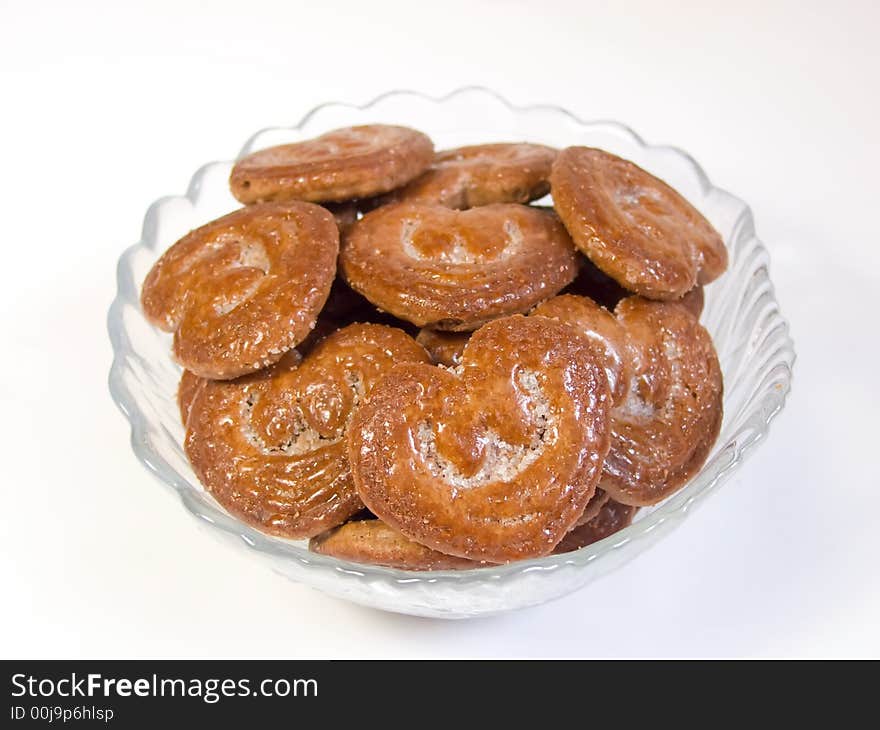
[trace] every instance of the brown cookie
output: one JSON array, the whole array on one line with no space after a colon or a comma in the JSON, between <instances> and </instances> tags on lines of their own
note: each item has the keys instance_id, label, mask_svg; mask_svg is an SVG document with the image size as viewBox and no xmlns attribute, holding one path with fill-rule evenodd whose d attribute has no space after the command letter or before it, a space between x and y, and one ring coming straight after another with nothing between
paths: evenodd
<instances>
[{"instance_id":1,"label":"brown cookie","mask_svg":"<svg viewBox=\"0 0 880 730\"><path fill-rule=\"evenodd\" d=\"M401 331L377 325L352 325L330 335L316 344L301 363L295 350L270 368L234 381L206 381L191 406L184 448L200 480L217 501L235 516L265 532L289 538L310 537L345 521L363 507L351 481L343 436L352 411L365 400L374 384L396 363L429 361L423 349Z\"/></svg>"},{"instance_id":2,"label":"brown cookie","mask_svg":"<svg viewBox=\"0 0 880 730\"><path fill-rule=\"evenodd\" d=\"M486 324L471 337L456 371L418 364L399 365L375 386L370 398L354 414L346 437L354 482L365 504L378 517L409 538L445 554L497 563L548 554L577 521L593 494L608 446L610 390L598 351L568 325L541 317L513 316Z\"/></svg>"},{"instance_id":3,"label":"brown cookie","mask_svg":"<svg viewBox=\"0 0 880 730\"><path fill-rule=\"evenodd\" d=\"M354 562L373 564L404 570L428 571L433 570L453 570L480 567L480 563L463 558L447 555L422 545L406 537L377 518L350 522L310 539L309 548L314 552Z\"/></svg>"},{"instance_id":4,"label":"brown cookie","mask_svg":"<svg viewBox=\"0 0 880 730\"><path fill-rule=\"evenodd\" d=\"M174 333L174 355L185 368L205 378L228 379L258 370L277 361L309 334L328 295L334 278L338 248L338 231L330 212L310 203L294 203L254 205L229 214L187 234L164 253L150 271L143 285L141 300L146 317L159 328Z\"/></svg>"},{"instance_id":5,"label":"brown cookie","mask_svg":"<svg viewBox=\"0 0 880 730\"><path fill-rule=\"evenodd\" d=\"M558 151L543 145L523 143L497 143L462 147L438 152L430 169L413 181L383 197L380 202L384 204L395 202L414 202L440 205L461 210L496 203L525 203L542 197L550 191L549 178L552 164Z\"/></svg>"},{"instance_id":6,"label":"brown cookie","mask_svg":"<svg viewBox=\"0 0 880 730\"><path fill-rule=\"evenodd\" d=\"M564 227L553 213L516 204L490 205L463 211L421 204L402 203L373 210L351 227L345 237L340 258L341 271L349 284L379 308L421 327L460 331L473 330L485 322L514 313L521 313L556 293L576 276L577 254Z\"/></svg>"},{"instance_id":7,"label":"brown cookie","mask_svg":"<svg viewBox=\"0 0 880 730\"><path fill-rule=\"evenodd\" d=\"M649 301L639 297L631 297L618 305L614 313L628 334L630 347L634 349L634 374L628 398L612 412L612 447L606 460L602 486L617 501L638 506L655 504L679 489L702 467L719 433L723 414L723 378L715 348L708 333L685 307Z\"/></svg>"},{"instance_id":8,"label":"brown cookie","mask_svg":"<svg viewBox=\"0 0 880 730\"><path fill-rule=\"evenodd\" d=\"M562 294L533 311L573 325L593 340L602 341L608 362L620 363L629 374L616 382L625 384L623 399L618 396L611 414L612 441L600 486L617 501L638 506L655 504L679 489L703 464L719 432L722 416L723 381L719 362L710 336L688 309L677 302L654 302L637 296L629 297L618 304L613 318L618 326L612 328L590 300Z\"/></svg>"},{"instance_id":9,"label":"brown cookie","mask_svg":"<svg viewBox=\"0 0 880 730\"><path fill-rule=\"evenodd\" d=\"M234 196L243 203L297 200L316 202L343 201L385 193L408 182L426 170L433 160L433 144L425 134L406 127L375 124L338 129L307 141L277 146L255 152L241 159L235 164L230 177L230 187Z\"/></svg>"},{"instance_id":10,"label":"brown cookie","mask_svg":"<svg viewBox=\"0 0 880 730\"><path fill-rule=\"evenodd\" d=\"M678 299L699 284L706 284L720 276L727 266L727 252L720 235L695 208L670 186L630 162L598 149L583 147L570 147L560 152L553 165L551 184L554 205L576 244L594 264L628 290L650 298L663 300Z\"/></svg>"},{"instance_id":11,"label":"brown cookie","mask_svg":"<svg viewBox=\"0 0 880 730\"><path fill-rule=\"evenodd\" d=\"M465 346L470 339L471 333L467 332L447 332L421 328L415 340L425 348L435 364L451 367L459 366L461 359Z\"/></svg>"},{"instance_id":12,"label":"brown cookie","mask_svg":"<svg viewBox=\"0 0 880 730\"><path fill-rule=\"evenodd\" d=\"M630 525L638 508L622 504L612 500L607 500L592 519L581 524L566 535L554 550L555 554L570 552L602 540Z\"/></svg>"}]
</instances>

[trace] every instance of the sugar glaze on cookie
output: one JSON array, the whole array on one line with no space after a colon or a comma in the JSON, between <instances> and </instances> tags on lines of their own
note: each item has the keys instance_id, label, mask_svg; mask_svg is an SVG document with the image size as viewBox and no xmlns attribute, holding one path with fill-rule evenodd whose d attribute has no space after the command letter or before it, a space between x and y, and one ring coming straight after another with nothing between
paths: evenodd
<instances>
[{"instance_id":1,"label":"sugar glaze on cookie","mask_svg":"<svg viewBox=\"0 0 880 730\"><path fill-rule=\"evenodd\" d=\"M375 383L398 362L428 362L427 353L402 331L380 325L354 324L332 333L314 345L301 362L296 350L267 370L232 381L205 381L189 408L185 449L199 479L226 510L267 533L290 538L310 537L345 521L363 507L352 483L343 438L351 415L368 396Z\"/></svg>"},{"instance_id":2,"label":"sugar glaze on cookie","mask_svg":"<svg viewBox=\"0 0 880 730\"><path fill-rule=\"evenodd\" d=\"M574 278L577 270L577 254L567 232L552 212L515 204L489 205L464 211L456 211L434 205L403 203L379 208L355 223L345 234L339 263L347 282L379 308L413 324L439 330L470 331L495 318L526 311L536 304L554 295Z\"/></svg>"},{"instance_id":3,"label":"sugar glaze on cookie","mask_svg":"<svg viewBox=\"0 0 880 730\"><path fill-rule=\"evenodd\" d=\"M369 400L354 413L347 438L352 474L360 496L374 514L407 537L440 552L479 561L502 562L549 553L579 519L595 490L609 443L610 388L597 349L569 326L546 318L513 316L489 323L473 334L464 351L461 365L453 370L419 365L398 365L376 386Z\"/></svg>"},{"instance_id":4,"label":"sugar glaze on cookie","mask_svg":"<svg viewBox=\"0 0 880 730\"><path fill-rule=\"evenodd\" d=\"M163 330L174 333L173 352L182 366L199 376L214 379L231 379L263 368L275 362L309 335L327 298L334 278L339 244L338 229L330 212L311 203L258 204L229 214L188 233L161 256L145 278L141 298L143 310L148 319Z\"/></svg>"}]
</instances>

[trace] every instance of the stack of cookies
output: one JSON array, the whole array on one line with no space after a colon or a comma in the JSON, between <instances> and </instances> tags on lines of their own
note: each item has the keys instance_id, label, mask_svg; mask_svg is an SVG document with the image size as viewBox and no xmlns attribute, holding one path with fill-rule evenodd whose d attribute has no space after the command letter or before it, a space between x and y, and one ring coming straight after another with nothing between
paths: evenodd
<instances>
[{"instance_id":1,"label":"stack of cookies","mask_svg":"<svg viewBox=\"0 0 880 730\"><path fill-rule=\"evenodd\" d=\"M142 306L151 323L173 334L173 355L184 369L178 393L187 454L203 486L228 512L269 535L309 540L312 551L344 559L412 570L464 569L579 549L629 525L637 509L668 498L701 468L717 436L722 419L722 375L711 338L699 322L703 288L727 268L726 250L718 233L679 193L632 163L598 149L575 147L560 150L529 143L486 144L436 152L428 136L403 126L369 125L333 131L315 139L261 150L237 161L230 178L231 191L245 206L185 235L157 261L143 284ZM554 207L530 205L550 192Z\"/></svg>"}]
</instances>

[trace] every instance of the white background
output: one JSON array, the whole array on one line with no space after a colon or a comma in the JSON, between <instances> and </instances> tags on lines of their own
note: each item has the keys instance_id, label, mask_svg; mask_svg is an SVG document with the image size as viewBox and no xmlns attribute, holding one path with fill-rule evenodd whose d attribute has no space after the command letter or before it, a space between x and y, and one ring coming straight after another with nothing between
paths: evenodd
<instances>
[{"instance_id":1,"label":"white background","mask_svg":"<svg viewBox=\"0 0 880 730\"><path fill-rule=\"evenodd\" d=\"M2 313L0 527L0 657L182 657L701 656L880 655L880 539L876 297L880 290L878 225L879 5L872 2L491 2L224 2L151 1L138 8L126 3L2 3L0 7L0 229ZM556 102L587 118L618 118L653 142L680 145L696 156L714 182L750 202L772 257L772 274L798 350L793 396L765 442L740 472L670 537L616 573L551 605L497 618L450 623L403 617L355 607L284 580L236 549L213 541L139 464L129 450L127 425L110 400L105 383L111 356L104 325L118 253L139 237L142 214L153 198L183 191L191 173L205 160L233 158L248 135L262 126L290 124L315 103L332 99L362 102L389 88L411 87L437 94L474 82L491 86L517 103Z\"/></svg>"}]
</instances>

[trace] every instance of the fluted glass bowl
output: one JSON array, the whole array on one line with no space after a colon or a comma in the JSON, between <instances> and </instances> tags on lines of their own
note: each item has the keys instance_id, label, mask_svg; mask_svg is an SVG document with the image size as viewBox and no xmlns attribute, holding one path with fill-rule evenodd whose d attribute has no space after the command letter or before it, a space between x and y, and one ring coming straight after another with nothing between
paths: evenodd
<instances>
[{"instance_id":1,"label":"fluted glass bowl","mask_svg":"<svg viewBox=\"0 0 880 730\"><path fill-rule=\"evenodd\" d=\"M181 449L184 433L175 399L181 369L170 358L171 337L148 324L139 307L140 284L157 257L186 232L240 206L227 190L232 161L208 163L195 173L185 194L158 199L146 212L141 241L124 251L118 263L118 293L109 311L108 326L114 354L109 380L111 394L131 425L131 445L140 462L178 495L184 507L222 538L232 540L288 577L350 601L385 610L424 616L451 618L492 614L542 603L578 589L619 566L667 534L736 469L767 432L770 422L783 406L789 389L794 353L786 322L780 313L769 276L767 251L755 235L752 214L744 202L712 185L695 161L677 148L646 145L631 129L612 121L585 122L556 106L514 106L487 89L464 88L438 99L411 92L391 92L361 106L331 102L311 110L293 127L265 129L251 137L240 151L242 155L264 147L309 138L337 127L370 123L410 125L431 135L438 149L492 141L529 141L560 147L575 145L599 147L631 160L671 184L705 214L723 236L730 253L730 267L723 277L707 288L703 322L714 338L725 379L724 418L719 438L706 464L684 489L653 508L641 509L633 525L606 539L572 553L465 571L409 572L358 564L310 553L304 541L289 541L264 535L227 514L202 488Z\"/></svg>"}]
</instances>

